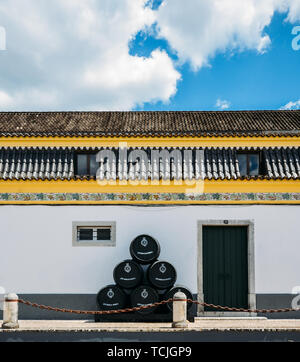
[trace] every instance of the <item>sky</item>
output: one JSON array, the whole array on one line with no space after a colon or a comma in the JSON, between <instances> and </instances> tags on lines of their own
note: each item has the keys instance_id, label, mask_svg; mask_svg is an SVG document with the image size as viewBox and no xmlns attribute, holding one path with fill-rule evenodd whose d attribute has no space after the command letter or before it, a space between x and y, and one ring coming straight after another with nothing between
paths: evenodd
<instances>
[{"instance_id":1,"label":"sky","mask_svg":"<svg viewBox=\"0 0 300 362\"><path fill-rule=\"evenodd\" d=\"M300 0L85 0L0 0L0 111L159 110L209 110L300 109Z\"/></svg>"}]
</instances>

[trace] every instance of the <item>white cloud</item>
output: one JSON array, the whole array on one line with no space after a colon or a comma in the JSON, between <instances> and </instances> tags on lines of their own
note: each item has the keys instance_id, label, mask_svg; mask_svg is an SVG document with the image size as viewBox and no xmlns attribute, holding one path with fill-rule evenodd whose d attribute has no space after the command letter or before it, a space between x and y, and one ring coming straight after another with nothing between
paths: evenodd
<instances>
[{"instance_id":1,"label":"white cloud","mask_svg":"<svg viewBox=\"0 0 300 362\"><path fill-rule=\"evenodd\" d=\"M217 99L217 101L215 107L216 107L220 110L225 110L230 108L231 103L229 101L225 100Z\"/></svg>"},{"instance_id":2,"label":"white cloud","mask_svg":"<svg viewBox=\"0 0 300 362\"><path fill-rule=\"evenodd\" d=\"M292 101L291 101L284 106L283 106L279 109L284 110L299 110L300 108L300 98L299 100L294 102Z\"/></svg>"},{"instance_id":3,"label":"white cloud","mask_svg":"<svg viewBox=\"0 0 300 362\"><path fill-rule=\"evenodd\" d=\"M298 20L300 16L300 0L245 0L241 1L233 0L195 0L191 1L173 0L164 0L157 13L157 19L159 36L168 40L171 46L177 53L181 62L189 61L194 69L196 70L203 66L208 65L210 60L219 52L224 52L228 50L235 51L242 51L246 49L255 50L260 53L264 53L268 48L271 42L269 35L264 30L270 23L275 11L289 11L288 16L288 20L292 22Z\"/></svg>"},{"instance_id":4,"label":"white cloud","mask_svg":"<svg viewBox=\"0 0 300 362\"><path fill-rule=\"evenodd\" d=\"M300 20L300 0L287 0L286 3L285 8L289 8L289 12L287 18L287 20L291 22L292 23L294 23Z\"/></svg>"},{"instance_id":5,"label":"white cloud","mask_svg":"<svg viewBox=\"0 0 300 362\"><path fill-rule=\"evenodd\" d=\"M169 55L161 49L154 49L148 58L130 54L128 44L140 30L144 30L150 34L152 25L157 23L158 35L166 40L177 53L181 62L189 61L195 70L206 65L219 52L253 49L260 53L266 52L272 40L264 29L269 24L276 10L287 13L287 21L294 22L300 19L300 0L166 0L162 4L157 11L145 6L150 0L25 0L0 0L0 25L6 29L7 37L7 50L0 53L0 110L83 110L132 109L137 105L158 100L168 102L175 93L181 76Z\"/></svg>"},{"instance_id":6,"label":"white cloud","mask_svg":"<svg viewBox=\"0 0 300 362\"><path fill-rule=\"evenodd\" d=\"M7 106L11 105L13 102L13 100L10 95L5 92L0 90L0 106L1 108L5 108Z\"/></svg>"},{"instance_id":7,"label":"white cloud","mask_svg":"<svg viewBox=\"0 0 300 362\"><path fill-rule=\"evenodd\" d=\"M3 0L0 5L0 19L5 19L5 27L8 33L7 50L0 60L0 85L9 96L0 95L0 105L2 110L58 109L72 109L76 110L87 109L99 110L114 109L130 109L137 105L158 100L168 101L175 92L180 75L166 52L157 49L147 58L130 55L128 43L137 32L151 26L155 20L154 13L149 7L145 7L146 0L104 0L100 2L95 0L54 0L50 2L46 0Z\"/></svg>"},{"instance_id":8,"label":"white cloud","mask_svg":"<svg viewBox=\"0 0 300 362\"><path fill-rule=\"evenodd\" d=\"M120 57L114 61L114 67L112 68L110 63L105 62L100 70L97 62L84 73L84 82L87 86L97 88L105 83L106 91L113 93L126 94L128 88L132 89L132 94L127 94L126 100L131 104L142 104L145 99L149 101L161 100L167 102L171 96L175 94L176 90L176 82L179 78L179 73L173 67L172 61L164 51L154 50L149 58L145 58L136 56L131 56L125 53ZM122 100L117 107L120 108L124 107Z\"/></svg>"}]
</instances>

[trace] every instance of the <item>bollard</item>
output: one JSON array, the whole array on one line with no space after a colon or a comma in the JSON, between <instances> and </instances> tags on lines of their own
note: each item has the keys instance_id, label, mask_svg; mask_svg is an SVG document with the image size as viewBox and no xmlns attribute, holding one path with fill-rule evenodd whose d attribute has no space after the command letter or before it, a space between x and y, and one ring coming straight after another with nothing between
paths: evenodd
<instances>
[{"instance_id":1,"label":"bollard","mask_svg":"<svg viewBox=\"0 0 300 362\"><path fill-rule=\"evenodd\" d=\"M3 321L2 328L5 329L15 329L19 328L18 317L18 296L12 293L5 296L4 306L3 315Z\"/></svg>"},{"instance_id":2,"label":"bollard","mask_svg":"<svg viewBox=\"0 0 300 362\"><path fill-rule=\"evenodd\" d=\"M188 327L188 323L186 318L187 314L187 303L186 301L182 301L182 299L186 299L186 295L182 292L178 292L174 295L173 299L175 299L173 302L173 320L172 327L175 328L184 328ZM176 299L180 299L177 302Z\"/></svg>"}]
</instances>

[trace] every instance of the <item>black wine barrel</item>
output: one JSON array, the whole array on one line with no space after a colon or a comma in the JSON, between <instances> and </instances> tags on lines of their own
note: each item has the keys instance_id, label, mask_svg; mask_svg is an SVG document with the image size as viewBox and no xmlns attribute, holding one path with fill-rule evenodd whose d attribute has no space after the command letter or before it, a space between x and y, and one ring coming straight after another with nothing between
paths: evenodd
<instances>
[{"instance_id":1,"label":"black wine barrel","mask_svg":"<svg viewBox=\"0 0 300 362\"><path fill-rule=\"evenodd\" d=\"M148 279L152 285L158 289L167 289L172 287L175 283L177 279L177 274L175 269L170 263L163 261L157 261L150 266L148 270Z\"/></svg>"},{"instance_id":2,"label":"black wine barrel","mask_svg":"<svg viewBox=\"0 0 300 362\"><path fill-rule=\"evenodd\" d=\"M149 285L151 286L148 280L148 275L147 277L149 267L153 264L140 264L141 268L142 266L143 272L143 280L141 284L144 285Z\"/></svg>"},{"instance_id":3,"label":"black wine barrel","mask_svg":"<svg viewBox=\"0 0 300 362\"><path fill-rule=\"evenodd\" d=\"M108 285L99 291L97 295L97 304L100 310L113 310L122 309L126 307L126 303L127 299L125 294L119 286L115 285Z\"/></svg>"},{"instance_id":4,"label":"black wine barrel","mask_svg":"<svg viewBox=\"0 0 300 362\"><path fill-rule=\"evenodd\" d=\"M142 264L149 264L155 261L159 257L160 253L160 246L158 242L152 237L148 235L139 235L131 242L130 249L130 253L133 259L139 263Z\"/></svg>"},{"instance_id":5,"label":"black wine barrel","mask_svg":"<svg viewBox=\"0 0 300 362\"><path fill-rule=\"evenodd\" d=\"M131 301L131 306L133 307L137 307L146 306L155 303L159 301L159 297L157 292L156 291L156 290L151 287L146 285L143 285L138 287L132 292L130 297ZM153 311L157 308L156 306L150 308L137 311L137 313L142 314L149 314L155 312Z\"/></svg>"},{"instance_id":6,"label":"black wine barrel","mask_svg":"<svg viewBox=\"0 0 300 362\"><path fill-rule=\"evenodd\" d=\"M177 292L181 292L185 294L187 298L193 300L193 295L190 290L185 287L180 285L177 285L174 287L165 294L163 298L165 300L167 300L174 297L174 296ZM171 302L166 304L169 310L173 311L173 303ZM190 309L193 305L193 303L189 302L187 304L187 309Z\"/></svg>"},{"instance_id":7,"label":"black wine barrel","mask_svg":"<svg viewBox=\"0 0 300 362\"><path fill-rule=\"evenodd\" d=\"M139 264L132 260L125 260L119 264L114 268L113 275L114 280L116 284L123 288L127 289L131 289L135 288L142 283L144 275L144 272L142 268Z\"/></svg>"}]
</instances>

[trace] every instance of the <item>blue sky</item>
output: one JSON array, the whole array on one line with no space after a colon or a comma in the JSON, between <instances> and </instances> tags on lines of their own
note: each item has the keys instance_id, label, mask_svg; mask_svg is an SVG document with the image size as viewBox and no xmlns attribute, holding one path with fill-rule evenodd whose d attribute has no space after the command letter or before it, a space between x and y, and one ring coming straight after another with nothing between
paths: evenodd
<instances>
[{"instance_id":1,"label":"blue sky","mask_svg":"<svg viewBox=\"0 0 300 362\"><path fill-rule=\"evenodd\" d=\"M18 110L33 111L64 110L216 110L300 108L299 80L300 76L300 51L292 49L292 29L300 25L300 0L190 0L186 2L179 0L88 0L84 1L78 0L3 0L0 5L0 111ZM3 43L5 33L5 50Z\"/></svg>"},{"instance_id":2,"label":"blue sky","mask_svg":"<svg viewBox=\"0 0 300 362\"><path fill-rule=\"evenodd\" d=\"M295 36L291 34L294 25L285 21L286 14L275 13L271 23L266 29L272 40L272 44L265 53L260 54L255 50L233 53L229 51L224 54L219 54L211 60L209 67L205 67L197 71L193 71L188 63L178 67L183 79L178 84L177 93L171 98L169 103L165 104L163 102L147 103L135 109L140 110L206 110L219 109L216 105L217 99L224 100L230 103L229 109L233 110L244 109L278 109L292 101L300 100L300 51L293 50L292 41ZM166 41L158 40L151 36L146 37L139 33L131 44L131 53L147 56L158 46L166 50L172 59L177 60L176 54L171 50Z\"/></svg>"}]
</instances>

